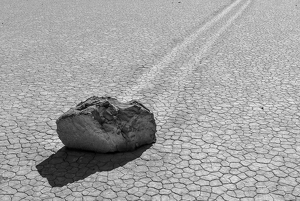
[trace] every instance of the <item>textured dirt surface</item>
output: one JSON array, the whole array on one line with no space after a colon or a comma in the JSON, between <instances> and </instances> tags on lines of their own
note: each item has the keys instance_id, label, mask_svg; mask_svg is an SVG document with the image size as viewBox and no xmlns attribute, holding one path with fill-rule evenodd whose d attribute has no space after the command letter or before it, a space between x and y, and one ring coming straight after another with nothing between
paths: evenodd
<instances>
[{"instance_id":1,"label":"textured dirt surface","mask_svg":"<svg viewBox=\"0 0 300 201\"><path fill-rule=\"evenodd\" d=\"M213 1L209 0L193 1L132 1L54 1L12 1L4 0L0 8L0 200L230 200L300 200L300 89L300 45L300 2L296 0L261 0ZM157 125L157 141L153 146L143 147L133 152L112 154L100 154L65 149L57 136L55 120L72 106L90 96L108 94L125 100L138 98L155 114Z\"/></svg>"}]
</instances>

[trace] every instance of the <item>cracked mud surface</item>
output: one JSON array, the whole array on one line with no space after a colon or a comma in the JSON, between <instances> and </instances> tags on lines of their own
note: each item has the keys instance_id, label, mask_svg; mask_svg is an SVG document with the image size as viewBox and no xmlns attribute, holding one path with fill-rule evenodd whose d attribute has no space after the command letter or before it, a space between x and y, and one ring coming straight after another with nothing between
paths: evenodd
<instances>
[{"instance_id":1,"label":"cracked mud surface","mask_svg":"<svg viewBox=\"0 0 300 201\"><path fill-rule=\"evenodd\" d=\"M151 80L151 84L134 95L122 94L128 86L136 81L140 74L148 70L192 33L200 27L220 9L233 2L227 1L204 1L198 2L190 0L175 4L175 1L158 1L146 2L127 7L117 0L115 7L125 10L117 16L108 8L93 1L88 6L79 1L73 4L69 2L50 4L45 1L38 3L34 1L25 4L18 0L1 8L0 65L0 200L230 200L300 200L300 68L299 42L300 34L299 0L279 0L244 0L213 26L202 33ZM105 94L133 99L137 98L155 114L157 125L157 142L152 146L143 147L133 152L109 154L101 154L65 149L57 136L55 120L73 105L93 95L101 96ZM112 13L109 22L96 20L102 16L96 11L102 6L102 12ZM229 25L229 19L240 11L240 15ZM250 2L242 13L241 9L246 2ZM162 18L166 12L170 13L170 17ZM207 52L201 53L202 47L207 47ZM151 12L152 7L157 8L155 13ZM228 28L218 34L228 24ZM26 15L25 9L31 10Z\"/></svg>"}]
</instances>

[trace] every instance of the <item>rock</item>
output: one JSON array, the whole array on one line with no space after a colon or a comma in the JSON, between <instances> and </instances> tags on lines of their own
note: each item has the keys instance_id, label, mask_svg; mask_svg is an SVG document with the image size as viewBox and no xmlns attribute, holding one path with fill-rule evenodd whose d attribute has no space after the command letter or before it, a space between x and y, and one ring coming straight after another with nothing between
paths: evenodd
<instances>
[{"instance_id":1,"label":"rock","mask_svg":"<svg viewBox=\"0 0 300 201\"><path fill-rule=\"evenodd\" d=\"M107 97L99 97L93 96L82 102L59 117L56 122L58 136L66 147L71 148L86 150L104 153L121 151L131 151L142 145L154 143L156 140L156 125L154 115L144 106L136 101L131 101L128 103L122 103L113 98Z\"/></svg>"}]
</instances>

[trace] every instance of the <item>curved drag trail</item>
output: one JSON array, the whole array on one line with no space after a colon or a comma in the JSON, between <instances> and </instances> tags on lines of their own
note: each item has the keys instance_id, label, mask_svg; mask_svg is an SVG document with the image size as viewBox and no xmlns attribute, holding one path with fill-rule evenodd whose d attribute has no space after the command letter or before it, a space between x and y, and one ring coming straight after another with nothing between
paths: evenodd
<instances>
[{"instance_id":1,"label":"curved drag trail","mask_svg":"<svg viewBox=\"0 0 300 201\"><path fill-rule=\"evenodd\" d=\"M8 16L5 20L11 23L0 38L0 66L0 93L0 162L0 200L229 200L300 200L300 115L299 111L300 99L299 41L300 35L300 3L295 0L236 0L218 7L204 0L210 9L216 9L214 16L202 6L203 17L196 8L199 1L140 1L126 7L123 1L114 1L114 9L120 15L110 15L109 22L119 28L117 33L114 28L100 29L110 25L94 20L101 15L97 9L102 8L101 12L108 14L113 10L105 4L100 6L97 0L87 5L75 0L72 5L67 2L47 6L49 11L44 10L45 14L29 3L20 5L32 11L27 18L21 11L15 16L8 5L1 10ZM61 112L90 95L100 95L100 91L115 95L124 100L139 99L154 112L158 123L157 141L153 146L144 147L132 153L99 154L65 149L57 137L55 120ZM149 23L163 18L166 8L177 23L155 24L160 30L153 31L154 26ZM25 18L23 32L12 26ZM57 20L51 30L39 22L51 22ZM48 38L40 31L52 31L52 38ZM155 15L149 12L154 3L156 7ZM164 28L178 30L163 32ZM184 17L179 18L180 11ZM102 52L103 45L107 51ZM184 9L191 10L187 14ZM137 57L129 57L131 53Z\"/></svg>"},{"instance_id":2,"label":"curved drag trail","mask_svg":"<svg viewBox=\"0 0 300 201\"><path fill-rule=\"evenodd\" d=\"M154 66L148 71L144 73L138 78L137 82L138 83L124 91L124 94L131 96L135 94L141 90L149 86L156 76L161 73L161 71L173 61L174 61L176 57L180 56L180 53L186 50L188 46L192 43L204 32L215 24L226 15L236 7L242 0L238 0L236 1L235 1L231 4L229 6L216 16L199 28L196 32L184 39L184 41L172 49L172 51L165 56L163 57L162 61L157 64ZM210 44L212 39L207 41L208 44L204 47L205 50L208 46L212 46ZM234 19L230 20L233 21ZM216 38L216 36L213 37Z\"/></svg>"}]
</instances>

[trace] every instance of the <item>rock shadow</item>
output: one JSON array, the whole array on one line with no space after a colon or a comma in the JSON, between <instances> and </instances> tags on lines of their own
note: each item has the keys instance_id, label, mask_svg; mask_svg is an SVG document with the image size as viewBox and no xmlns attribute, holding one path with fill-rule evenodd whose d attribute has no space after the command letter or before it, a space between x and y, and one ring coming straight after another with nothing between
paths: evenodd
<instances>
[{"instance_id":1,"label":"rock shadow","mask_svg":"<svg viewBox=\"0 0 300 201\"><path fill-rule=\"evenodd\" d=\"M64 147L36 166L37 169L40 175L48 180L49 184L53 187L61 187L79 180L81 180L97 172L105 171L109 171L121 166L123 166L127 163L141 156L141 154L153 145L145 145L131 152L117 153L110 153L104 154L86 151L77 150L71 149Z\"/></svg>"}]
</instances>

